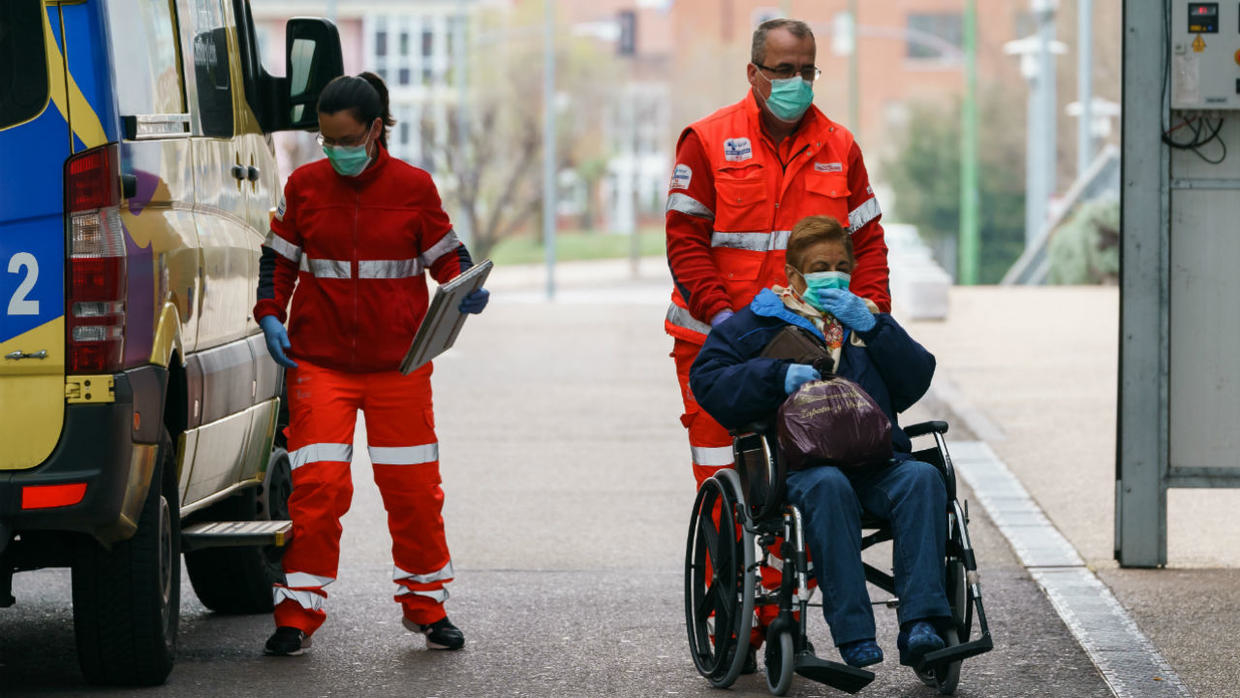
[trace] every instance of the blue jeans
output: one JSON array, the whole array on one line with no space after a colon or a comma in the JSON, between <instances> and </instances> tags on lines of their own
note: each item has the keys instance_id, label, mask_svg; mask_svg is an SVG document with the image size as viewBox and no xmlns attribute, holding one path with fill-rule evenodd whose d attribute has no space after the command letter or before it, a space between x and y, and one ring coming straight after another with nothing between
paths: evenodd
<instances>
[{"instance_id":1,"label":"blue jeans","mask_svg":"<svg viewBox=\"0 0 1240 698\"><path fill-rule=\"evenodd\" d=\"M842 471L835 467L823 466L790 473L787 478L788 499L802 512L805 536L823 599L823 612L837 646L876 637L875 623L862 563L860 518L862 510L889 522L893 535L893 565L900 623L951 616L944 588L944 574L947 496L943 478L934 466L920 461L907 460L880 470Z\"/></svg>"}]
</instances>

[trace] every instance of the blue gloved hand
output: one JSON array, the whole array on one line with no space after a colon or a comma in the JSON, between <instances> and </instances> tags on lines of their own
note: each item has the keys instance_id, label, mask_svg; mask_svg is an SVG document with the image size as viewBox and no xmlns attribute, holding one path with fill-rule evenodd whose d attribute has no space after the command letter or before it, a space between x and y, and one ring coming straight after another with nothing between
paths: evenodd
<instances>
[{"instance_id":1,"label":"blue gloved hand","mask_svg":"<svg viewBox=\"0 0 1240 698\"><path fill-rule=\"evenodd\" d=\"M734 312L728 308L715 314L710 320L711 328L716 327L733 316Z\"/></svg>"},{"instance_id":2,"label":"blue gloved hand","mask_svg":"<svg viewBox=\"0 0 1240 698\"><path fill-rule=\"evenodd\" d=\"M825 310L839 320L841 324L853 330L863 332L872 329L876 323L876 319L862 298L845 289L827 289L816 292L816 299Z\"/></svg>"},{"instance_id":3,"label":"blue gloved hand","mask_svg":"<svg viewBox=\"0 0 1240 698\"><path fill-rule=\"evenodd\" d=\"M481 313L488 303L489 299L489 291L485 289L478 289L466 295L459 305L459 311L463 313L476 314Z\"/></svg>"},{"instance_id":4,"label":"blue gloved hand","mask_svg":"<svg viewBox=\"0 0 1240 698\"><path fill-rule=\"evenodd\" d=\"M273 314L261 317L259 323L265 335L266 344L270 355L278 364L287 368L297 368L298 364L287 357L284 352L292 347L285 328Z\"/></svg>"},{"instance_id":5,"label":"blue gloved hand","mask_svg":"<svg viewBox=\"0 0 1240 698\"><path fill-rule=\"evenodd\" d=\"M784 387L787 394L791 394L804 384L811 381L821 380L821 374L810 365L800 364L792 364L788 366L786 374Z\"/></svg>"}]
</instances>

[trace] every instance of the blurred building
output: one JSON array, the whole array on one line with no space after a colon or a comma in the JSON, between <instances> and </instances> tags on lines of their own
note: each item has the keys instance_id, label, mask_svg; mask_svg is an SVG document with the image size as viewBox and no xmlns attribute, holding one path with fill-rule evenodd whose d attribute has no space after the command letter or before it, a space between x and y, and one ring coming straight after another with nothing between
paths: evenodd
<instances>
[{"instance_id":1,"label":"blurred building","mask_svg":"<svg viewBox=\"0 0 1240 698\"><path fill-rule=\"evenodd\" d=\"M366 69L379 74L389 86L391 110L398 124L389 132L389 150L393 155L426 169L433 169L430 150L445 145L446 125L466 92L461 82L467 75L456 71L457 57L467 55L458 44L467 40L471 18L485 0L281 0L252 0L252 8L266 67L278 74L284 73L284 23L292 16L328 16L333 15L340 33L346 74L356 74ZM279 138L278 152L284 177L298 165L322 156L313 139L301 133Z\"/></svg>"},{"instance_id":2,"label":"blurred building","mask_svg":"<svg viewBox=\"0 0 1240 698\"><path fill-rule=\"evenodd\" d=\"M598 197L603 220L596 222L612 232L628 232L640 224L657 225L662 223L674 141L671 132L675 127L671 119L674 96L669 78L674 52L670 3L663 0L595 0L591 2L560 2L560 20L564 35L593 40L618 64L614 67L621 80L610 89L603 120L603 132L610 155L603 178L596 191L579 190L579 195ZM577 207L570 197L566 204Z\"/></svg>"}]
</instances>

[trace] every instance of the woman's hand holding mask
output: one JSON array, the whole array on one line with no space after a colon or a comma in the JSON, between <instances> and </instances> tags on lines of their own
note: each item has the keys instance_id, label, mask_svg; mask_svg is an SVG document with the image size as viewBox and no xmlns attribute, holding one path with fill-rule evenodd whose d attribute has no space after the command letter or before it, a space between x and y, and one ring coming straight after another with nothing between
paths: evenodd
<instances>
[{"instance_id":1,"label":"woman's hand holding mask","mask_svg":"<svg viewBox=\"0 0 1240 698\"><path fill-rule=\"evenodd\" d=\"M814 299L810 302L834 316L842 324L850 329L863 332L872 329L876 323L874 316L863 299L846 289L823 289L813 291Z\"/></svg>"}]
</instances>

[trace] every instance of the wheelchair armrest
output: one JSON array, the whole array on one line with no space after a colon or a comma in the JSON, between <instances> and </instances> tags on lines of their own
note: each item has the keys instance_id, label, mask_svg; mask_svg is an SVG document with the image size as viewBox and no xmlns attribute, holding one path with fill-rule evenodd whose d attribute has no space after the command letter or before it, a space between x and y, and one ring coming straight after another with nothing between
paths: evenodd
<instances>
[{"instance_id":1,"label":"wheelchair armrest","mask_svg":"<svg viewBox=\"0 0 1240 698\"><path fill-rule=\"evenodd\" d=\"M746 424L739 428L735 429L729 430L730 435L734 437L741 437L751 434L766 435L774 429L774 422L771 420L762 420Z\"/></svg>"},{"instance_id":2,"label":"wheelchair armrest","mask_svg":"<svg viewBox=\"0 0 1240 698\"><path fill-rule=\"evenodd\" d=\"M908 437L913 438L932 433L946 434L949 428L949 424L944 421L929 421L903 427L903 430Z\"/></svg>"}]
</instances>

